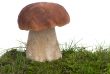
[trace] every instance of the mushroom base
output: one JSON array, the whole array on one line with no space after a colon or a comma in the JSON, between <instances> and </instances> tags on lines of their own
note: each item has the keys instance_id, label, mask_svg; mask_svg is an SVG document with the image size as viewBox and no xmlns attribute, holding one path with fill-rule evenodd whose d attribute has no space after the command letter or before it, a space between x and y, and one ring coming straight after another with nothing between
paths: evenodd
<instances>
[{"instance_id":1,"label":"mushroom base","mask_svg":"<svg viewBox=\"0 0 110 74\"><path fill-rule=\"evenodd\" d=\"M27 42L26 53L26 57L32 60L37 61L43 62L46 61L50 61L58 59L62 57L62 56L59 46L58 42L56 37L55 28L50 28L52 29L49 29L41 31L37 32L39 31L29 31L28 41Z\"/></svg>"}]
</instances>

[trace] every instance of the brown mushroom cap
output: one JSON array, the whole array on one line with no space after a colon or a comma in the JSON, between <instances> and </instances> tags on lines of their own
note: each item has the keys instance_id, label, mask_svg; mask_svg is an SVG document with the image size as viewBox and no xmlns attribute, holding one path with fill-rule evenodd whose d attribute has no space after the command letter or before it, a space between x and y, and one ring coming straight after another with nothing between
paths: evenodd
<instances>
[{"instance_id":1,"label":"brown mushroom cap","mask_svg":"<svg viewBox=\"0 0 110 74\"><path fill-rule=\"evenodd\" d=\"M58 27L63 26L68 23L69 23L70 19L69 15L63 6L60 5L55 3L41 2L37 2L39 3L33 3L28 5L22 9L18 17L18 21L19 27L21 30L30 30L39 31L50 28L54 28L56 26L60 26Z\"/></svg>"}]
</instances>

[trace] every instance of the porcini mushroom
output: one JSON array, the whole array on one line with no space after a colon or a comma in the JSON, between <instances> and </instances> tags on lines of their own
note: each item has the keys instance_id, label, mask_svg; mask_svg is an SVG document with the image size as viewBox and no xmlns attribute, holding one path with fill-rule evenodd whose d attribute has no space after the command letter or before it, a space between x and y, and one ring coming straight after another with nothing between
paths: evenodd
<instances>
[{"instance_id":1,"label":"porcini mushroom","mask_svg":"<svg viewBox=\"0 0 110 74\"><path fill-rule=\"evenodd\" d=\"M56 35L55 30L55 26L60 26L58 27L64 26L64 25L69 23L70 19L69 15L63 6L60 5L56 3L44 2L40 2L36 3L33 3L28 5L23 8L18 16L18 24L20 29L23 30L29 30L28 41L27 40L26 53L26 57L32 60L37 61L43 62L46 61L50 61L58 59L62 57L62 56L59 46Z\"/></svg>"}]
</instances>

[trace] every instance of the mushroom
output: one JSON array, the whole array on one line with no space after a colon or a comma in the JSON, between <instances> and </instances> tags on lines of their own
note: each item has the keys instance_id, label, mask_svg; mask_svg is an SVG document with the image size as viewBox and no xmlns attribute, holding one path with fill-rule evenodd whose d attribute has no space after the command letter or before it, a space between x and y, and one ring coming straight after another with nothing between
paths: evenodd
<instances>
[{"instance_id":1,"label":"mushroom","mask_svg":"<svg viewBox=\"0 0 110 74\"><path fill-rule=\"evenodd\" d=\"M26 53L26 57L30 59L35 61L39 61L41 62L57 60L57 59L62 58L62 54L60 50L56 35L55 30L55 26L59 26L60 27L65 25L69 23L70 19L69 15L63 6L60 5L56 3L46 2L36 2L38 3L33 3L26 6L22 9L18 16L18 24L20 29L23 30L29 30L28 41L27 39Z\"/></svg>"}]
</instances>

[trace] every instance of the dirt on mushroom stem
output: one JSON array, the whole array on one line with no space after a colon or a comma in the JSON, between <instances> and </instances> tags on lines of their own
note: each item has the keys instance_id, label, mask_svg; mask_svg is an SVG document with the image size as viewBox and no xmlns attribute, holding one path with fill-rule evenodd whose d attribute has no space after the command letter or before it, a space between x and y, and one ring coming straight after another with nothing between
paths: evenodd
<instances>
[{"instance_id":1,"label":"dirt on mushroom stem","mask_svg":"<svg viewBox=\"0 0 110 74\"><path fill-rule=\"evenodd\" d=\"M62 56L59 46L56 35L55 30L55 28L52 28L48 29L40 31L31 31L33 30L29 31L28 42L27 40L26 54L27 58L31 59L35 61L41 61L39 62L50 61L55 60L61 58Z\"/></svg>"}]
</instances>

